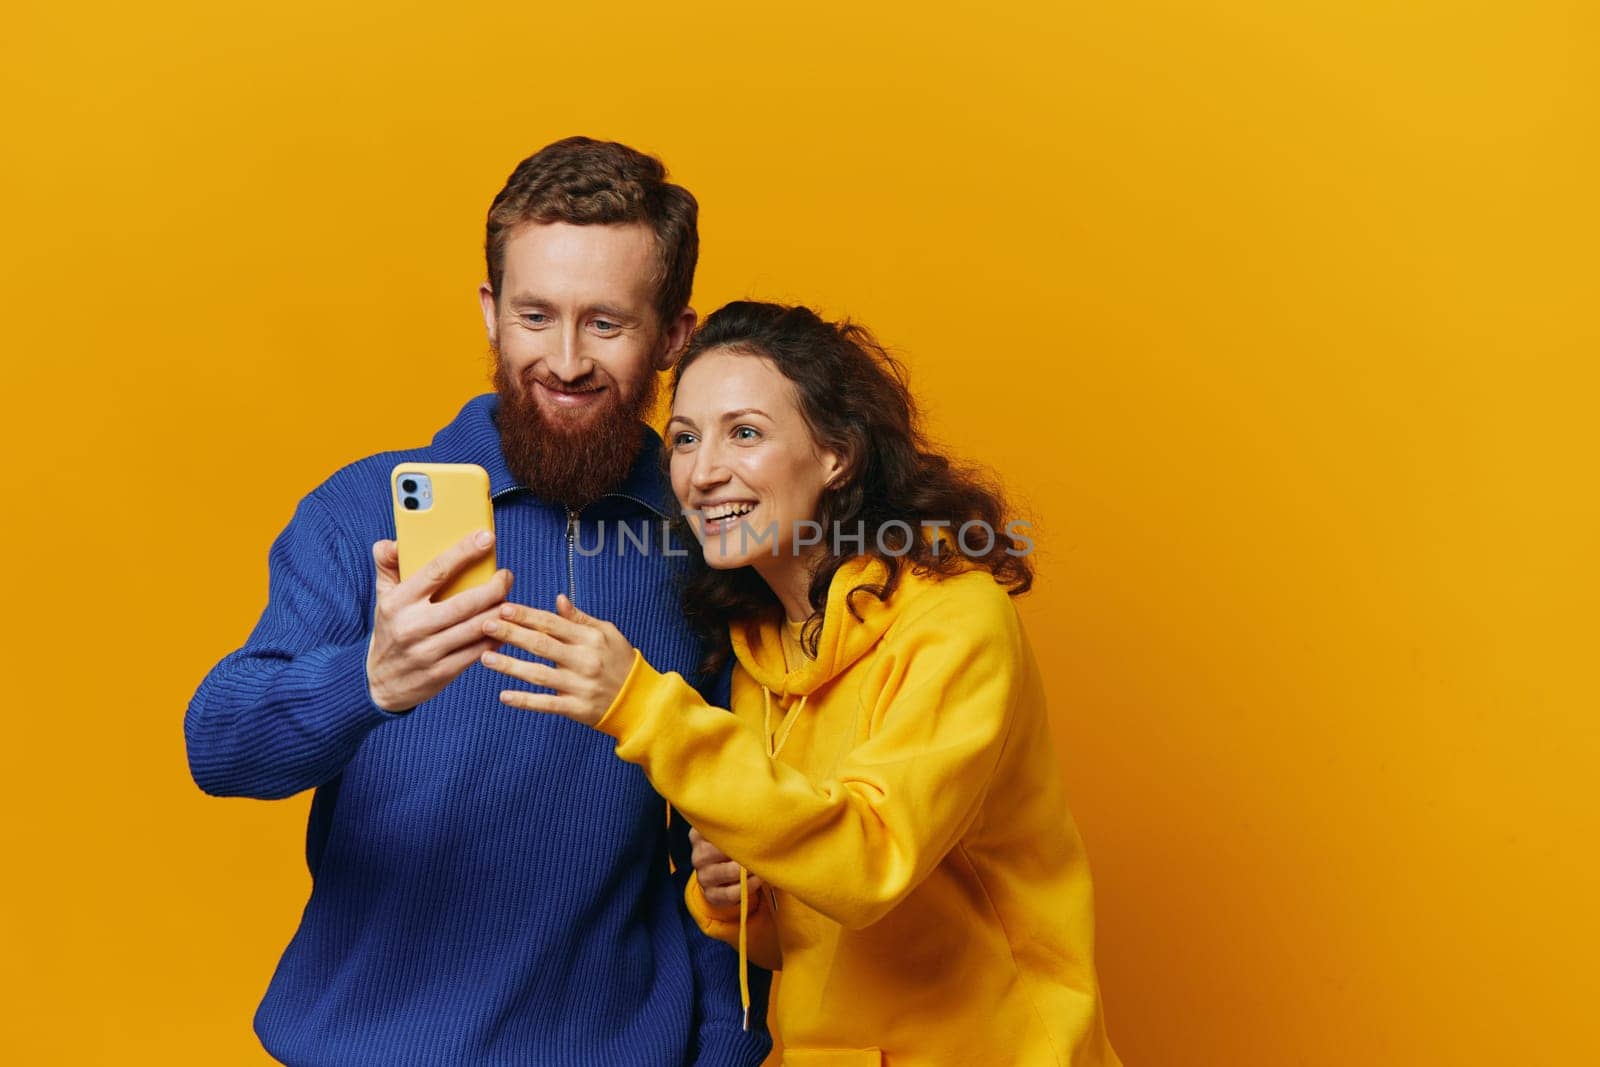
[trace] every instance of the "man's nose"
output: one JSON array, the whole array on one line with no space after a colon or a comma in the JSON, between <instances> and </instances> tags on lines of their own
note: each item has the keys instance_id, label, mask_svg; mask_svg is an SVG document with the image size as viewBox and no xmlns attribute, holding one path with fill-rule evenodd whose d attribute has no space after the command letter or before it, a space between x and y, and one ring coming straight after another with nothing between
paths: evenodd
<instances>
[{"instance_id":1,"label":"man's nose","mask_svg":"<svg viewBox=\"0 0 1600 1067\"><path fill-rule=\"evenodd\" d=\"M563 382L576 382L588 376L592 370L592 361L585 356L582 350L581 340L575 328L562 329L553 347L546 357L546 366L550 373Z\"/></svg>"}]
</instances>

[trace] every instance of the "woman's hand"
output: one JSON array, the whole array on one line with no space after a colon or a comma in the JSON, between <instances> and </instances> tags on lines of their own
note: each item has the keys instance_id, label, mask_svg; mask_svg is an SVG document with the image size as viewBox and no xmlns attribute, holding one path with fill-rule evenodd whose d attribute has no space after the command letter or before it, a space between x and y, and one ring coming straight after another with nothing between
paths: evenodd
<instances>
[{"instance_id":1,"label":"woman's hand","mask_svg":"<svg viewBox=\"0 0 1600 1067\"><path fill-rule=\"evenodd\" d=\"M692 861L704 898L712 907L737 909L739 904L739 865L706 839L692 826L688 835L692 848ZM747 885L751 910L757 907L761 899L759 891L764 883L753 874L747 874Z\"/></svg>"},{"instance_id":2,"label":"woman's hand","mask_svg":"<svg viewBox=\"0 0 1600 1067\"><path fill-rule=\"evenodd\" d=\"M634 648L614 625L580 612L563 593L556 601L559 614L515 604L502 605L498 618L484 622L483 633L554 663L552 667L490 652L482 654L484 666L528 684L553 689L555 693L535 693L522 690L502 690L500 701L516 708L560 714L588 726L594 726L609 708L627 678L635 658Z\"/></svg>"}]
</instances>

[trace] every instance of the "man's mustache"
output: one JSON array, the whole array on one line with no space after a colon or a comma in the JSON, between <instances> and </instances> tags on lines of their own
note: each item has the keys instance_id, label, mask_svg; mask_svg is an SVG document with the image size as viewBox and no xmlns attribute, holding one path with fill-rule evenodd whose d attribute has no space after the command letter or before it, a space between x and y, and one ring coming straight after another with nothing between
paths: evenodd
<instances>
[{"instance_id":1,"label":"man's mustache","mask_svg":"<svg viewBox=\"0 0 1600 1067\"><path fill-rule=\"evenodd\" d=\"M543 385L547 389L560 392L584 392L602 388L606 385L599 374L592 372L580 379L567 381L536 373L533 367L525 368L521 376L521 383L525 394L531 394L535 384Z\"/></svg>"}]
</instances>

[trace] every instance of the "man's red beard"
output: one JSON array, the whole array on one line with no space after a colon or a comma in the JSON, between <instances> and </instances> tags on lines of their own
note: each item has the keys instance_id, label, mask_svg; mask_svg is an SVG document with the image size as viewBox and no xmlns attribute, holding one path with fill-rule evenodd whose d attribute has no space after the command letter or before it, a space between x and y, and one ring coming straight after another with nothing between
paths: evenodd
<instances>
[{"instance_id":1,"label":"man's red beard","mask_svg":"<svg viewBox=\"0 0 1600 1067\"><path fill-rule=\"evenodd\" d=\"M540 498L578 508L617 488L625 480L644 441L645 418L653 409L659 386L658 376L651 370L637 396L624 401L615 381L596 372L581 382L564 383L569 390L603 386L605 391L595 407L570 418L543 410L535 397L535 382L540 380L531 366L524 368L519 382L510 378L503 360L496 354L493 382L499 401L495 417L507 466L514 477Z\"/></svg>"}]
</instances>

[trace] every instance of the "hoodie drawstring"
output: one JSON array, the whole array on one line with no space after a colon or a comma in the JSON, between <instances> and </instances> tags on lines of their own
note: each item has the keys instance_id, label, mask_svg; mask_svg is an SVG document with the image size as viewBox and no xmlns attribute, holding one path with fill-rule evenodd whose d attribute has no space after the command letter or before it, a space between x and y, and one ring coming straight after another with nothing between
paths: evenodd
<instances>
[{"instance_id":1,"label":"hoodie drawstring","mask_svg":"<svg viewBox=\"0 0 1600 1067\"><path fill-rule=\"evenodd\" d=\"M669 799L666 803L666 827L669 832L672 824L672 805ZM675 860L672 858L670 847L668 850L669 870L669 874L675 874L676 870Z\"/></svg>"},{"instance_id":2,"label":"hoodie drawstring","mask_svg":"<svg viewBox=\"0 0 1600 1067\"><path fill-rule=\"evenodd\" d=\"M764 736L767 740L768 756L775 759L790 735L804 708L808 694L802 694L798 703L786 716L775 737L772 732L770 720L771 710L771 691L763 685L764 701Z\"/></svg>"},{"instance_id":3,"label":"hoodie drawstring","mask_svg":"<svg viewBox=\"0 0 1600 1067\"><path fill-rule=\"evenodd\" d=\"M739 975L741 1003L743 1010L743 1029L748 1032L751 997L749 989L747 935L748 908L747 887L747 872L741 865L739 875L740 880Z\"/></svg>"}]
</instances>

